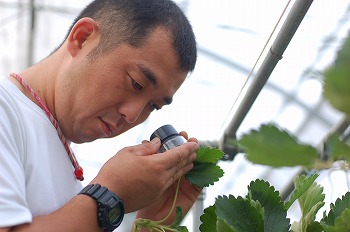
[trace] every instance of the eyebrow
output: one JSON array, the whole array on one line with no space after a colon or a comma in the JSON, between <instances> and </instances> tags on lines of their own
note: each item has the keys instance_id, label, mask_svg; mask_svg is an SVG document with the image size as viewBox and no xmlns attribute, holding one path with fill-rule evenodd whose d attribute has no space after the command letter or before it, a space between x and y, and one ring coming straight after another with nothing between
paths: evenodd
<instances>
[{"instance_id":1,"label":"eyebrow","mask_svg":"<svg viewBox=\"0 0 350 232\"><path fill-rule=\"evenodd\" d=\"M153 71L143 65L138 65L138 67L144 75L151 83L152 85L157 86L158 82L157 84L157 78Z\"/></svg>"},{"instance_id":2,"label":"eyebrow","mask_svg":"<svg viewBox=\"0 0 350 232\"><path fill-rule=\"evenodd\" d=\"M139 64L138 67L143 74L150 82L153 86L157 86L158 85L157 80L157 78L154 72L148 68L143 65ZM164 101L166 105L170 105L172 103L173 99L172 97L164 97L163 100Z\"/></svg>"}]
</instances>

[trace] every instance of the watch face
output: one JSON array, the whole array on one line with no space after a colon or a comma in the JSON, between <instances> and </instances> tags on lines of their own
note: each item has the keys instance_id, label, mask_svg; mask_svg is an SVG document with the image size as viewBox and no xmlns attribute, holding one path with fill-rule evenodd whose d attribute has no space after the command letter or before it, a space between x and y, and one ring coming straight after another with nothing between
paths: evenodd
<instances>
[{"instance_id":1,"label":"watch face","mask_svg":"<svg viewBox=\"0 0 350 232\"><path fill-rule=\"evenodd\" d=\"M119 223L120 221L120 217L122 214L121 210L120 209L119 205L116 205L116 206L112 208L109 212L109 220L112 224Z\"/></svg>"}]
</instances>

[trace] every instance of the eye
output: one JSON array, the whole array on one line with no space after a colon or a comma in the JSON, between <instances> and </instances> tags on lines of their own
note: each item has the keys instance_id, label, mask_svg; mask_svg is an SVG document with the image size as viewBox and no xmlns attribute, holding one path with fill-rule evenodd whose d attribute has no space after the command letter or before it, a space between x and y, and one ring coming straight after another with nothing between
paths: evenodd
<instances>
[{"instance_id":1,"label":"eye","mask_svg":"<svg viewBox=\"0 0 350 232\"><path fill-rule=\"evenodd\" d=\"M143 89L143 86L141 85L136 81L132 78L131 77L131 82L134 89L139 91Z\"/></svg>"}]
</instances>

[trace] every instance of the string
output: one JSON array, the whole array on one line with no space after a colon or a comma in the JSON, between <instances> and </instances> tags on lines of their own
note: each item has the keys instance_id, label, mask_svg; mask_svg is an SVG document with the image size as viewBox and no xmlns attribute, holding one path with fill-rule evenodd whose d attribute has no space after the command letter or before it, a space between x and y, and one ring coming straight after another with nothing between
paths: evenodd
<instances>
[{"instance_id":1,"label":"string","mask_svg":"<svg viewBox=\"0 0 350 232\"><path fill-rule=\"evenodd\" d=\"M34 98L37 102L42 110L43 110L48 117L52 124L56 130L59 137L65 149L72 164L74 168L74 172L75 176L78 180L82 181L84 180L82 167L80 166L77 160L66 139L61 130L57 121L46 106L45 104L34 91L19 75L15 73L11 73L10 76L11 76L18 80L25 88Z\"/></svg>"},{"instance_id":2,"label":"string","mask_svg":"<svg viewBox=\"0 0 350 232\"><path fill-rule=\"evenodd\" d=\"M231 113L236 105L238 100L242 94L248 82L251 78L252 74L261 58L261 57L270 41L278 26L287 9L290 4L291 0L289 0L283 11L268 38L268 39L265 44L256 61L246 79L235 100L230 110ZM225 122L227 121L229 116L228 116L225 121ZM230 116L230 113L229 114Z\"/></svg>"}]
</instances>

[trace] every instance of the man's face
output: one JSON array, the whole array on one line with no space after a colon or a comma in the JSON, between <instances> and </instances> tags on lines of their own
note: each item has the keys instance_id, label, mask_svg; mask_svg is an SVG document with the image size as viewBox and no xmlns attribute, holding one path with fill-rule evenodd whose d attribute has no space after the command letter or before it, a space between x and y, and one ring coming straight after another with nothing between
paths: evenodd
<instances>
[{"instance_id":1,"label":"man's face","mask_svg":"<svg viewBox=\"0 0 350 232\"><path fill-rule=\"evenodd\" d=\"M87 60L88 46L94 46L98 43L86 43L86 52L82 52L76 56L71 58L68 63L68 67L59 77L56 93L55 114L66 137L76 143L88 142L99 138L112 137L120 134L144 121L154 109L159 109L163 106L171 103L173 96L186 78L187 72L180 70L178 59L172 46L170 37L164 29L158 28L149 37L141 47L135 48L126 44L120 45L112 51L91 61Z\"/></svg>"}]
</instances>

